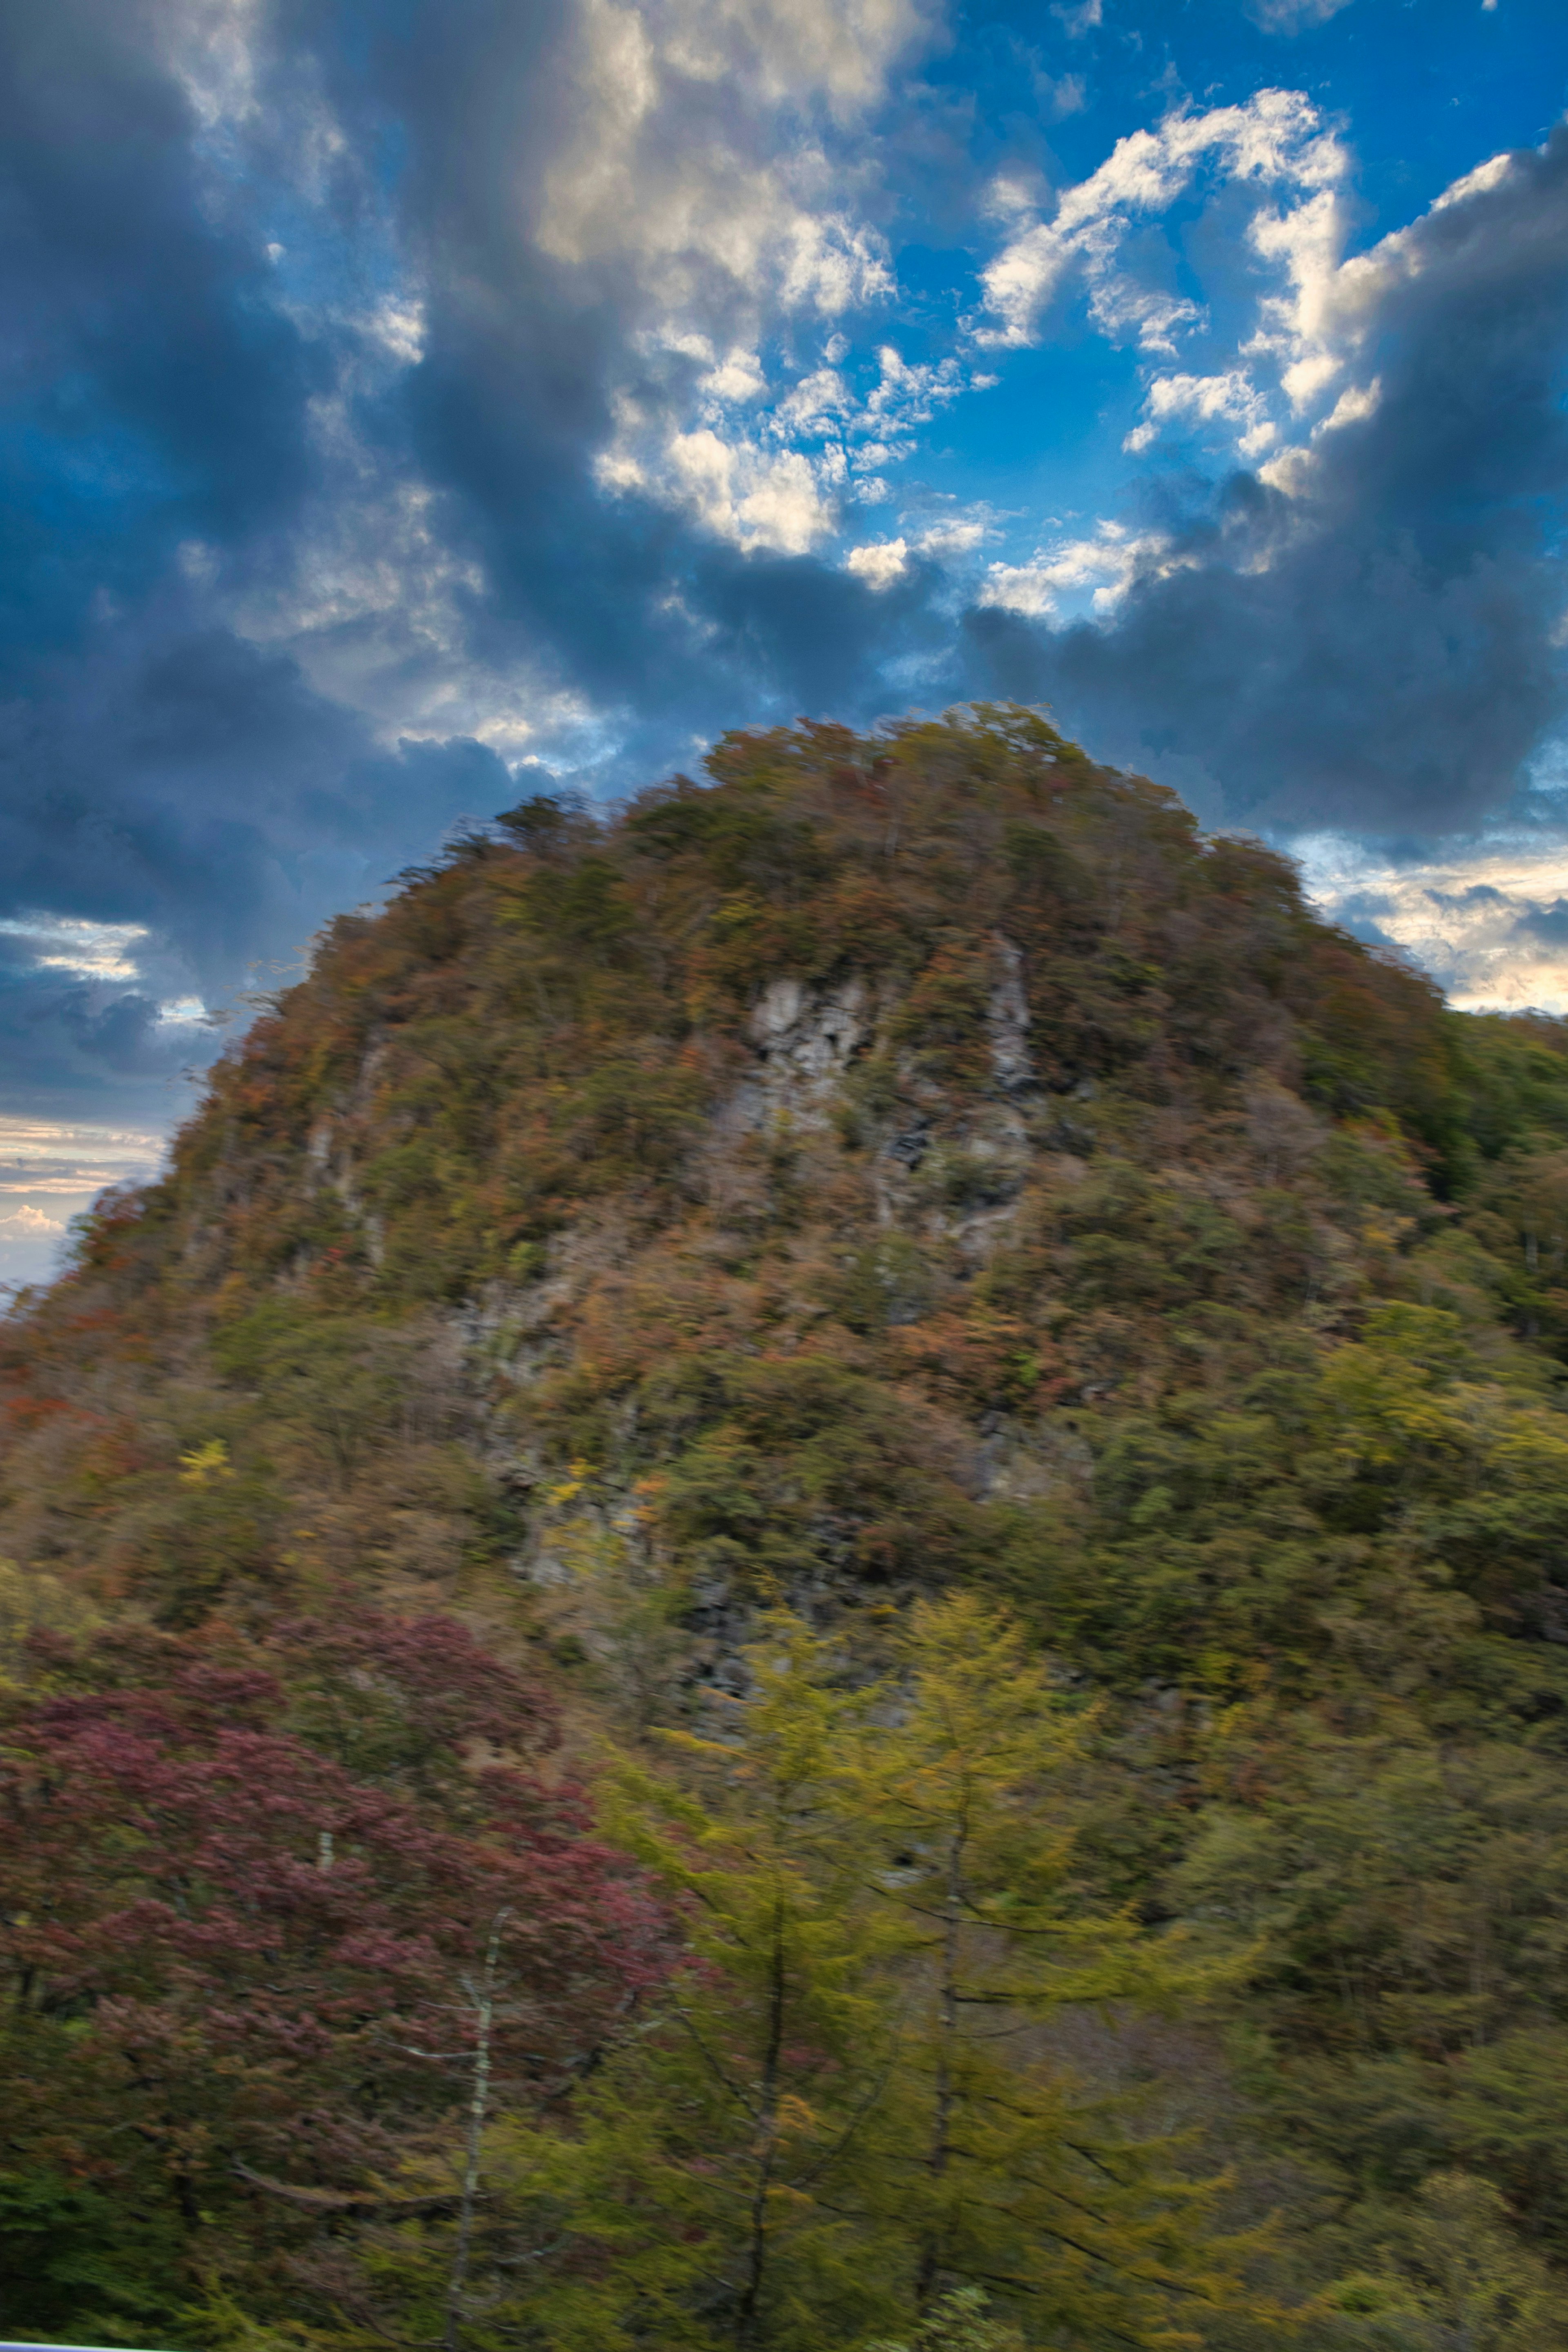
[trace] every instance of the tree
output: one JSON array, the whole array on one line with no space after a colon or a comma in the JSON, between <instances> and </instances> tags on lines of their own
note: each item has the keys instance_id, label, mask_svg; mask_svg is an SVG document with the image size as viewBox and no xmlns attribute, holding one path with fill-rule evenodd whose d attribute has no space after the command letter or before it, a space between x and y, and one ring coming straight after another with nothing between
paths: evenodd
<instances>
[{"instance_id":1,"label":"tree","mask_svg":"<svg viewBox=\"0 0 1568 2352\"><path fill-rule=\"evenodd\" d=\"M1460 2171L1437 2172L1425 2183L1414 2212L1393 2228L1379 2268L1342 2279L1324 2299L1328 2308L1343 2316L1330 2340L1337 2346L1364 2346L1368 2352L1563 2352L1568 2346L1568 2295L1558 2274L1509 2229L1503 2199L1488 2183Z\"/></svg>"},{"instance_id":2,"label":"tree","mask_svg":"<svg viewBox=\"0 0 1568 2352\"><path fill-rule=\"evenodd\" d=\"M1023 2352L1024 2339L1016 2330L986 2316L986 2297L976 2288L963 2288L942 2297L907 2341L898 2344L885 2343L868 2347L868 2352Z\"/></svg>"},{"instance_id":3,"label":"tree","mask_svg":"<svg viewBox=\"0 0 1568 2352\"><path fill-rule=\"evenodd\" d=\"M457 1771L458 1788L432 1795L348 1769L290 1729L279 1664L191 1640L121 1637L81 1659L56 1652L53 1691L12 1704L0 1758L0 1799L9 1831L0 1853L0 1970L10 2000L9 2091L1 2164L56 2168L148 2218L168 2213L185 2236L185 2276L231 2257L275 2295L289 2247L326 2222L343 2227L397 2200L381 2185L416 2148L447 2136L480 2044L504 2066L516 2098L556 2095L585 2067L627 2000L659 1968L657 1920L626 1863L589 1838L583 1802L569 1785L549 1790L516 1766ZM441 1620L416 1629L364 1617L336 1634L375 1716L404 1718L405 1757L444 1737L459 1752L502 1724L501 1698L510 1696L511 1746L523 1752L545 1731L535 1696ZM460 1981L489 1944L512 1975L513 1999L480 2030ZM425 2199L460 2203L461 2187L446 2180ZM304 1713L321 1713L322 1660ZM444 1694L422 1688L440 1664L449 1678Z\"/></svg>"},{"instance_id":4,"label":"tree","mask_svg":"<svg viewBox=\"0 0 1568 2352\"><path fill-rule=\"evenodd\" d=\"M565 2241L530 2310L556 2347L632 2345L816 2352L828 2336L855 2337L897 2313L882 2222L862 2195L862 2176L898 2057L899 1993L889 1969L889 1927L862 1899L871 1849L844 1795L843 1766L865 1698L833 1686L826 1647L795 1621L779 1617L752 1655L753 1694L738 1710L733 1739L677 1736L673 1744L706 1787L707 1803L626 1766L612 1817L618 1833L668 1891L686 1919L689 1961L579 2104L579 2136L570 2142L512 2133L506 2156L529 2202L534 2239Z\"/></svg>"},{"instance_id":5,"label":"tree","mask_svg":"<svg viewBox=\"0 0 1568 2352\"><path fill-rule=\"evenodd\" d=\"M1031 1654L1020 1629L970 1594L917 1605L907 1642L905 1698L896 1721L864 1733L853 1784L858 1814L880 1832L879 1900L898 1917L910 1999L898 2053L900 2131L885 2150L887 2207L904 2242L912 2302L924 2314L951 2288L975 2284L997 2290L1036 2338L1163 2344L1185 2340L1172 2310L1235 2301L1239 2247L1207 2235L1201 2217L1215 2186L1183 2176L1167 2139L1134 2136L1121 2100L1085 2093L1053 2051L1049 2028L1071 2008L1189 2004L1205 1990L1205 1972L1124 1914L1106 1913L1073 1878L1071 1834L1054 1810L1064 1768L1080 1749L1085 1718L1052 1691L1047 1662Z\"/></svg>"},{"instance_id":6,"label":"tree","mask_svg":"<svg viewBox=\"0 0 1568 2352\"><path fill-rule=\"evenodd\" d=\"M1169 2002L1203 1980L1129 1918L1097 1907L1073 1880L1066 1830L1043 1818L1081 1732L1019 1633L971 1597L920 1609L895 1679L858 1684L833 1646L784 1612L768 1621L730 1738L671 1738L693 1779L688 1793L625 1766L613 1822L686 1917L689 1959L583 2092L570 2138L499 2123L491 2137L492 2282L486 2317L497 2341L531 2326L552 2347L734 2347L734 2352L815 2352L910 2328L982 2326L967 2291L991 2290L1029 2342L1189 2343L1173 2307L1236 2302L1239 2252L1205 2234L1207 2185L1184 2177L1167 2140L1135 2132L1125 2098L1079 2086L1054 2055L1048 2029L1072 2007ZM404 2322L414 2335L433 2327L440 2258L427 2231L425 2301ZM975 2341L1010 2341L1001 2318ZM527 2296L499 2282L521 2272Z\"/></svg>"}]
</instances>

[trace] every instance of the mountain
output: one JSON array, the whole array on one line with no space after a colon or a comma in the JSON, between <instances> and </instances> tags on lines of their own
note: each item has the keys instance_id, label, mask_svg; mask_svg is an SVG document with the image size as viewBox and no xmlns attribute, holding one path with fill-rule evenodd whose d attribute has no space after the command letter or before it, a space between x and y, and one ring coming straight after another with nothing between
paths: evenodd
<instances>
[{"instance_id":1,"label":"mountain","mask_svg":"<svg viewBox=\"0 0 1568 2352\"><path fill-rule=\"evenodd\" d=\"M1169 791L1097 765L1035 713L991 707L860 736L827 725L725 738L707 764L608 814L540 797L454 844L378 912L345 917L216 1071L163 1182L101 1205L61 1283L19 1301L3 1334L0 1672L13 1849L0 1874L12 2111L0 2137L0 2320L14 2332L209 2347L385 2341L599 2344L1134 2343L1506 2347L1567 2343L1568 1824L1568 1030L1550 1018L1456 1015L1422 974L1316 919L1288 862L1249 839L1205 835ZM601 2145L605 2069L655 2179L690 2083L617 2054L679 1984L726 1982L658 1817L728 1822L767 1712L771 1655L798 1637L813 1690L882 1695L841 1751L890 1754L963 1646L1074 1728L1057 1775L1012 1764L985 1948L1010 1951L1041 1852L1071 1833L1054 1933L1100 1936L1079 1996L1016 1993L1026 2068L1156 2108L1189 2185L1223 2173L1205 2269L1102 2213L1083 2276L1141 2275L1155 2302L1046 2301L1016 2274L925 2250L902 2286L869 2124L830 2226L882 2250L850 2261L812 2238L818 2305L677 2281L581 2302L633 2260L602 2215L590 2255L532 2252L541 2300L506 2291L505 2191L459 2160L473 2054L489 2033L541 2179ZM876 1988L920 1981L914 1946L877 1957L820 1847L788 1862ZM891 1819L871 1762L836 1772L841 1851ZM489 1927L527 1917L508 2024L483 1988ZM591 2241L567 2193L540 2247ZM931 2319L937 2285L992 2299Z\"/></svg>"}]
</instances>

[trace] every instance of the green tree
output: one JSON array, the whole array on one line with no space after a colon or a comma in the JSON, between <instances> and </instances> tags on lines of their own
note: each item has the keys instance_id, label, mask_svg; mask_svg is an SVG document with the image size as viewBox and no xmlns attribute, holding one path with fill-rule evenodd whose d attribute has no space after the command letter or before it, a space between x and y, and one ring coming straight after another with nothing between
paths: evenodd
<instances>
[{"instance_id":1,"label":"green tree","mask_svg":"<svg viewBox=\"0 0 1568 2352\"><path fill-rule=\"evenodd\" d=\"M1124 1913L1106 1913L1074 1878L1072 1836L1058 1810L1063 1769L1079 1754L1087 1724L1052 1688L1046 1662L1030 1653L1020 1629L968 1594L917 1606L908 1639L905 1696L896 1721L864 1737L855 1776L856 1810L880 1832L879 1899L899 1922L909 2003L900 2049L900 2132L886 2145L883 2194L903 2242L911 2299L922 2313L952 2287L975 2284L999 2290L1038 2341L1194 2342L1172 2324L1173 2305L1232 2302L1239 2247L1210 2236L1203 2216L1215 2185L1184 2177L1166 2137L1134 2136L1121 2097L1087 2093L1055 2053L1051 2028L1071 2009L1189 2005L1204 1990L1204 1972Z\"/></svg>"},{"instance_id":2,"label":"green tree","mask_svg":"<svg viewBox=\"0 0 1568 2352\"><path fill-rule=\"evenodd\" d=\"M1568 2295L1561 2278L1509 2229L1503 2198L1486 2182L1459 2171L1436 2174L1425 2184L1415 2211L1394 2232L1379 2268L1340 2280L1325 2299L1329 2308L1344 2316L1331 2340L1390 2352L1563 2352L1568 2346Z\"/></svg>"},{"instance_id":3,"label":"green tree","mask_svg":"<svg viewBox=\"0 0 1568 2352\"><path fill-rule=\"evenodd\" d=\"M847 1687L843 1658L785 1612L769 1620L731 1737L670 1736L693 1780L685 1793L634 1768L621 1769L617 1832L662 1882L688 1919L689 1962L582 2096L571 2138L499 2122L489 2157L488 2307L495 2342L526 2322L553 2347L680 2347L811 2352L915 2328L920 2342L992 2343L1120 2340L1151 2347L1194 2342L1179 2309L1235 2304L1240 2245L1215 2240L1205 2218L1214 2185L1189 2177L1167 2136L1140 2132L1124 2090L1077 2084L1052 2035L1069 2011L1191 2000L1203 1975L1126 1916L1098 1906L1076 1881L1059 1790L1084 1729L1016 1629L969 1597L919 1609L898 1674L886 1682ZM402 2242L409 2277L420 2264L431 2313L441 2258L433 2232L411 2229ZM972 2289L1001 2298L996 2323L953 2296Z\"/></svg>"},{"instance_id":4,"label":"green tree","mask_svg":"<svg viewBox=\"0 0 1568 2352\"><path fill-rule=\"evenodd\" d=\"M986 2298L978 2288L963 2288L942 2298L908 2339L899 2344L884 2343L868 2347L868 2352L1023 2352L1024 2339L1016 2330L987 2316Z\"/></svg>"},{"instance_id":5,"label":"green tree","mask_svg":"<svg viewBox=\"0 0 1568 2352\"><path fill-rule=\"evenodd\" d=\"M575 2139L498 2129L498 2173L528 2200L537 2243L566 2242L527 2306L554 2347L759 2346L805 2352L896 2320L900 2307L890 2233L862 2194L862 2177L899 2057L899 1990L889 1966L891 1924L863 1900L872 1858L867 1827L846 1801L845 1766L865 1697L833 1688L826 1648L795 1621L777 1618L752 1659L754 1685L731 1738L673 1738L705 1791L706 1802L626 1765L611 1825L667 1888L688 1919L688 1964L582 2100Z\"/></svg>"}]
</instances>

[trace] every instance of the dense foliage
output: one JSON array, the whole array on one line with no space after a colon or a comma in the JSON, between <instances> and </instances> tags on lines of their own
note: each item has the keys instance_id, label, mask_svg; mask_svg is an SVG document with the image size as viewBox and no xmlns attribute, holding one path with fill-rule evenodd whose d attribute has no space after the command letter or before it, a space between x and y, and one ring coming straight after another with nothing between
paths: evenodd
<instances>
[{"instance_id":1,"label":"dense foliage","mask_svg":"<svg viewBox=\"0 0 1568 2352\"><path fill-rule=\"evenodd\" d=\"M1568 1033L1555 1021L1454 1015L1422 976L1313 919L1288 864L1251 841L1205 837L1168 792L1094 765L1032 713L998 709L859 737L823 726L725 740L702 786L680 778L602 819L561 799L527 802L321 940L313 966L225 1060L163 1183L100 1208L64 1282L18 1303L0 1338L0 1774L7 2106L0 2125L0 2324L11 2332L191 2346L761 2347L1196 2345L1496 2352L1568 2343Z\"/></svg>"}]
</instances>

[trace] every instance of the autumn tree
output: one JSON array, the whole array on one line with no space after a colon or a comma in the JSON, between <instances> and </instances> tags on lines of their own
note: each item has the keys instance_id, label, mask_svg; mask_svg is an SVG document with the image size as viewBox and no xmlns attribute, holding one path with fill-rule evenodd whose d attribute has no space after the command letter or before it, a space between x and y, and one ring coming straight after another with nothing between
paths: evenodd
<instances>
[{"instance_id":1,"label":"autumn tree","mask_svg":"<svg viewBox=\"0 0 1568 2352\"><path fill-rule=\"evenodd\" d=\"M7 1983L7 2103L2 2165L110 2199L156 2233L164 2214L184 2238L181 2273L232 2263L269 2299L300 2235L375 2210L386 2193L377 2186L421 2142L441 2141L462 2101L476 2031L459 1986L498 1932L518 1991L499 2026L515 2097L557 2094L586 2067L629 1998L658 1969L656 1922L625 1864L590 1837L582 1800L569 1785L546 1788L523 1762L552 1732L540 1699L449 1622L414 1627L363 1615L327 1633L289 1726L289 1643L265 1659L232 1642L121 1637L75 1656L61 1644L33 1658L45 1687L8 1697L0 1784L9 1830L0 1859L0 1968ZM345 1763L300 1733L334 1736L337 1714L326 1702L334 1654L358 1681L361 1721ZM505 1736L513 1757L484 1765L462 1751ZM450 2182L428 2194L449 2205L461 2190Z\"/></svg>"},{"instance_id":2,"label":"autumn tree","mask_svg":"<svg viewBox=\"0 0 1568 2352\"><path fill-rule=\"evenodd\" d=\"M1203 1971L1126 1913L1106 1912L1075 1875L1072 1834L1060 1808L1064 1769L1080 1751L1086 1719L1052 1688L1047 1662L1032 1653L1020 1629L969 1594L917 1605L905 1648L902 1701L893 1721L863 1733L852 1782L858 1817L875 1825L881 1850L876 1895L897 1917L908 2003L900 2042L900 2133L887 2145L884 2194L905 2248L907 2291L922 2315L951 2289L979 2285L1001 2294L1035 2341L1116 2339L1152 2346L1180 2339L1172 2311L1235 2300L1238 2252L1214 2239L1203 2218L1213 2187L1185 2173L1165 2138L1139 2132L1121 2102L1081 2084L1053 2047L1051 2027L1074 2010L1190 2006L1205 1990Z\"/></svg>"},{"instance_id":3,"label":"autumn tree","mask_svg":"<svg viewBox=\"0 0 1568 2352\"><path fill-rule=\"evenodd\" d=\"M1077 2082L1049 2037L1068 2012L1190 2000L1202 1979L1131 1919L1097 1905L1072 1875L1070 1836L1051 1812L1082 1732L1019 1632L971 1598L921 1608L893 1677L867 1683L832 1643L781 1612L751 1654L752 1687L722 1737L673 1736L687 1790L624 1767L615 1825L685 1916L689 1958L578 2100L576 2129L563 2139L499 2125L492 2136L489 2328L539 2326L552 2347L704 2346L803 2352L915 2328L1004 2344L1007 2322L977 2319L973 2293L991 2292L1029 2342L1120 2340L1153 2347L1191 2341L1173 2311L1237 2302L1239 2248L1217 2242L1204 2219L1210 2193L1162 2136L1141 2129L1124 2096ZM426 2281L401 2324L415 2335L434 2326L441 2232L412 2224L403 2234L405 2282Z\"/></svg>"},{"instance_id":4,"label":"autumn tree","mask_svg":"<svg viewBox=\"0 0 1568 2352\"><path fill-rule=\"evenodd\" d=\"M812 2351L827 2337L858 2338L900 2308L889 2236L865 2193L864 2174L899 2059L900 2004L888 1925L862 1899L872 1848L846 1796L843 1765L865 1699L835 1685L825 1643L782 1617L753 1655L754 1686L729 1734L674 1739L691 1778L690 1793L626 1766L612 1816L619 1835L664 1887L686 1923L689 1959L579 2103L577 2133L566 2141L514 2134L505 2157L536 2242L563 2237L568 2251L541 2271L537 2313L552 2346L658 2345Z\"/></svg>"}]
</instances>

